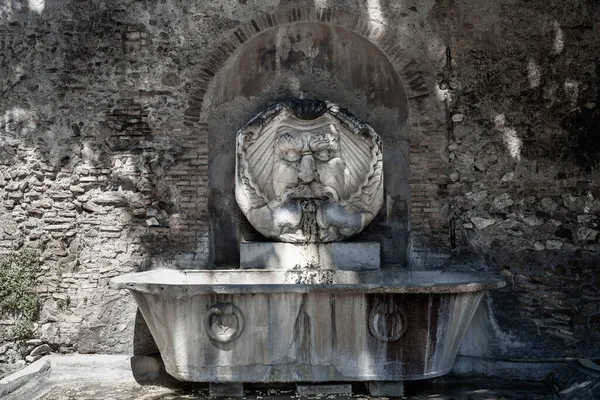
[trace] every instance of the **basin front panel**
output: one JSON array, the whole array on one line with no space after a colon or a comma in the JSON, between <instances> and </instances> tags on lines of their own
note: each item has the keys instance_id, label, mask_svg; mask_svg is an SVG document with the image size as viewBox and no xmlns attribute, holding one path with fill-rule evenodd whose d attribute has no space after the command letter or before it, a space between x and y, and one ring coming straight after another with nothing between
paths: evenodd
<instances>
[{"instance_id":1,"label":"basin front panel","mask_svg":"<svg viewBox=\"0 0 600 400\"><path fill-rule=\"evenodd\" d=\"M217 293L176 296L134 290L133 294L161 352L167 371L179 380L207 382L281 382L304 381L409 380L429 378L442 375L450 371L463 337L484 292L480 290L464 293L373 293L345 291L339 292L242 293L238 294Z\"/></svg>"}]
</instances>

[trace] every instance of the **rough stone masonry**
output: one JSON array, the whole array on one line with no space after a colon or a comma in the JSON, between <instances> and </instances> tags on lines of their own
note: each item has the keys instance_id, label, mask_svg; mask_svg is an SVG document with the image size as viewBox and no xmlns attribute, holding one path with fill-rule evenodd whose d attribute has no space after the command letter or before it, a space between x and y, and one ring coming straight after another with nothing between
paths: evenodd
<instances>
[{"instance_id":1,"label":"rough stone masonry","mask_svg":"<svg viewBox=\"0 0 600 400\"><path fill-rule=\"evenodd\" d=\"M231 164L223 133L234 134L248 118L269 103L289 95L320 96L344 105L379 132L389 128L389 109L380 105L394 94L373 89L377 70L336 83L327 73L333 54L306 37L292 38L279 64L307 72L296 81L281 73L260 90L230 93L234 80L217 88L221 71L239 71L231 63L247 42L272 29L301 21L336 26L368 40L396 69L409 106L404 124L408 145L410 202L394 202L385 218L407 215L411 252L405 259L416 269L465 263L478 269L501 272L510 284L487 299L485 309L463 347L463 354L516 359L600 357L600 294L599 290L600 140L600 5L592 0L293 1L285 0L132 1L11 1L0 3L0 253L26 247L37 249L43 271L36 289L42 300L34 337L59 352L124 353L150 351L151 344L131 297L107 287L108 278L130 271L154 268L211 268L219 264L216 254L221 248L210 233L229 233L236 243L245 236L235 204L224 201L213 208L210 199L231 199L233 183L219 181ZM0 321L0 363L18 358L10 333L11 318ZM211 216L213 211L232 215L227 227ZM442 91L438 82L450 79L456 84Z\"/></svg>"}]
</instances>

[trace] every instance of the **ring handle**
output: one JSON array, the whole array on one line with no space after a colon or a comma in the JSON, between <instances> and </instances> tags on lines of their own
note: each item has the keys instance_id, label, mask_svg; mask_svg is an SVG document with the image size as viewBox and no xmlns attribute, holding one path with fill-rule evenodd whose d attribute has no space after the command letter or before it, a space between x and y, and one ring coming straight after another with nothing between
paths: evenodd
<instances>
[{"instance_id":1,"label":"ring handle","mask_svg":"<svg viewBox=\"0 0 600 400\"><path fill-rule=\"evenodd\" d=\"M403 311L394 304L383 303L379 303L372 308L368 318L368 322L370 333L377 339L382 342L394 342L401 338L407 330L406 315Z\"/></svg>"},{"instance_id":2,"label":"ring handle","mask_svg":"<svg viewBox=\"0 0 600 400\"><path fill-rule=\"evenodd\" d=\"M229 343L237 339L242 334L244 327L244 317L240 310L232 303L220 303L214 305L207 310L204 321L205 329L208 336L213 340L219 343Z\"/></svg>"}]
</instances>

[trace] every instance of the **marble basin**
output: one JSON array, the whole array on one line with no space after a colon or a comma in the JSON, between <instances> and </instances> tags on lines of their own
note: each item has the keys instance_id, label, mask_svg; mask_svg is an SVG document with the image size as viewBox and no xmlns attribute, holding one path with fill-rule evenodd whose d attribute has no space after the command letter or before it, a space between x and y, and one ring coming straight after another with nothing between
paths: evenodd
<instances>
[{"instance_id":1,"label":"marble basin","mask_svg":"<svg viewBox=\"0 0 600 400\"><path fill-rule=\"evenodd\" d=\"M498 275L460 271L410 271L388 270L352 271L316 269L312 270L187 270L157 270L123 275L112 279L111 284L114 288L129 289L135 298L161 353L167 372L179 380L209 382L378 381L425 379L442 375L450 371L463 337L475 311L486 290L504 286L506 282Z\"/></svg>"}]
</instances>

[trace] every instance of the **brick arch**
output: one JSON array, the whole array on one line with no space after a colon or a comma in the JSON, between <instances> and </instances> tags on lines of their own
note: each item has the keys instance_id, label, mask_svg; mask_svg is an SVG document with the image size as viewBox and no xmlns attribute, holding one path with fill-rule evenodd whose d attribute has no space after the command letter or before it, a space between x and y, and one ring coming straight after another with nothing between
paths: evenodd
<instances>
[{"instance_id":1,"label":"brick arch","mask_svg":"<svg viewBox=\"0 0 600 400\"><path fill-rule=\"evenodd\" d=\"M298 22L316 22L336 25L356 33L370 41L383 53L394 67L407 92L410 108L420 109L423 99L430 97L432 93L427 84L427 76L421 64L398 45L398 34L387 27L380 27L374 28L370 26L371 19L366 15L350 14L342 10L331 8L295 7L290 8L282 7L274 13L264 14L241 24L228 36L219 42L214 51L208 56L208 60L200 67L197 75L194 79L188 109L185 115L186 121L193 124L199 122L206 92L211 81L231 56L248 41L266 31L280 25Z\"/></svg>"},{"instance_id":2,"label":"brick arch","mask_svg":"<svg viewBox=\"0 0 600 400\"><path fill-rule=\"evenodd\" d=\"M350 14L342 10L329 8L293 7L279 9L274 13L264 14L241 24L228 36L221 40L207 60L199 69L190 89L189 107L184 114L184 124L192 128L197 136L197 143L206 149L209 132L207 122L202 119L205 106L205 96L213 79L232 56L251 39L277 26L298 22L315 22L335 25L360 35L376 46L391 63L405 88L408 102L408 117L406 128L409 139L410 233L411 241L410 248L418 252L448 248L448 225L443 210L446 202L444 193L447 179L448 159L446 154L447 138L446 116L442 104L433 93L435 82L425 67L399 46L399 34L388 27L371 27L369 16Z\"/></svg>"}]
</instances>

